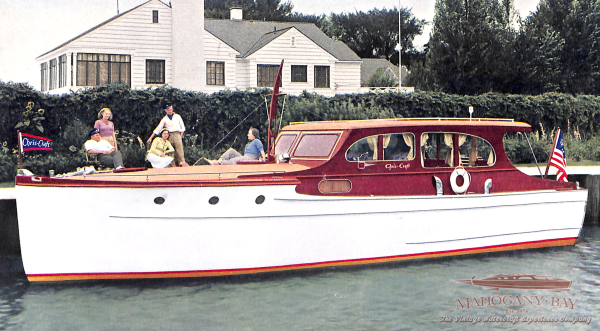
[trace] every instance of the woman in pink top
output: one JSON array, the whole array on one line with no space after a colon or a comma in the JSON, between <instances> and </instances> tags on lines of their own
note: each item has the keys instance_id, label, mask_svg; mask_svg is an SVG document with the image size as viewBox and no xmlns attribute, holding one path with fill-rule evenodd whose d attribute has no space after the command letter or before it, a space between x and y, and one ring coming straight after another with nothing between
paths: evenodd
<instances>
[{"instance_id":1,"label":"woman in pink top","mask_svg":"<svg viewBox=\"0 0 600 331\"><path fill-rule=\"evenodd\" d=\"M106 140L118 151L114 129L114 125L112 121L110 121L112 118L112 111L108 108L102 108L98 114L99 120L96 121L94 127L99 130L101 135L102 139Z\"/></svg>"}]
</instances>

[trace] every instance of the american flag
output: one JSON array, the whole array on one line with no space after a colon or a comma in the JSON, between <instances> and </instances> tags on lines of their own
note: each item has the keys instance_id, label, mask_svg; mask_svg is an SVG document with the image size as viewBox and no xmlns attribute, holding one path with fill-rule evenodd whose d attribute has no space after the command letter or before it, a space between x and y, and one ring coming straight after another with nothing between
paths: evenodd
<instances>
[{"instance_id":1,"label":"american flag","mask_svg":"<svg viewBox=\"0 0 600 331\"><path fill-rule=\"evenodd\" d=\"M553 154L551 160L551 165L557 168L557 180L567 182L566 162L566 158L565 154L563 141L562 137L562 133L559 128L557 131L557 136L556 143L553 150Z\"/></svg>"}]
</instances>

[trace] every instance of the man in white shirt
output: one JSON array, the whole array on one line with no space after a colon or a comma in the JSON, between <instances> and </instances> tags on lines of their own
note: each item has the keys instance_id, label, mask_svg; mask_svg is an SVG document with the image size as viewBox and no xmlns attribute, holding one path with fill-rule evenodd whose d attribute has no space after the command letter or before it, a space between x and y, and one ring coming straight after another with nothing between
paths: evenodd
<instances>
[{"instance_id":1,"label":"man in white shirt","mask_svg":"<svg viewBox=\"0 0 600 331\"><path fill-rule=\"evenodd\" d=\"M169 136L168 140L171 144L175 150L175 158L180 166L187 166L187 163L185 163L184 154L184 150L183 146L182 139L185 129L183 121L179 114L174 113L173 107L169 105L165 108L166 115L161 121L147 141L149 144L155 136L158 136L163 129L167 129L169 132Z\"/></svg>"},{"instance_id":2,"label":"man in white shirt","mask_svg":"<svg viewBox=\"0 0 600 331\"><path fill-rule=\"evenodd\" d=\"M83 145L89 154L97 154L100 165L106 167L114 167L115 169L119 169L124 168L121 153L114 148L108 141L102 139L99 130L95 128L95 129L90 132L90 139Z\"/></svg>"}]
</instances>

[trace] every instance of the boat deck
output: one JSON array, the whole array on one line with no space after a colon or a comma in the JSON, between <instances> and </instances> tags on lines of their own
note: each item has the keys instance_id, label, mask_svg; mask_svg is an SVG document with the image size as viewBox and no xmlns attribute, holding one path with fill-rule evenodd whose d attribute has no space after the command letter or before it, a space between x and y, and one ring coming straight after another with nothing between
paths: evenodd
<instances>
[{"instance_id":1,"label":"boat deck","mask_svg":"<svg viewBox=\"0 0 600 331\"><path fill-rule=\"evenodd\" d=\"M60 178L38 177L17 177L18 185L67 186L95 186L109 183L113 186L137 186L156 185L163 186L181 185L187 183L194 185L205 183L224 183L239 182L243 180L249 184L253 182L260 183L271 181L275 183L281 183L291 181L295 182L296 178L277 176L282 174L304 170L309 167L297 164L279 163L281 164L257 164L202 166L181 167L160 169L142 169L138 171L131 169L126 169L122 171L99 172L94 174L73 176ZM244 177L253 175L274 175L269 178L261 177L262 178Z\"/></svg>"}]
</instances>

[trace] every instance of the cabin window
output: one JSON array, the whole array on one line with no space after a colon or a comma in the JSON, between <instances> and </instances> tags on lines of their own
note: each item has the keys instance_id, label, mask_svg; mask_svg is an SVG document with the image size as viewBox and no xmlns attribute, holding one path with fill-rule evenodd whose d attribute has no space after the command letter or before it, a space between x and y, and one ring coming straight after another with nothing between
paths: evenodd
<instances>
[{"instance_id":1,"label":"cabin window","mask_svg":"<svg viewBox=\"0 0 600 331\"><path fill-rule=\"evenodd\" d=\"M414 159L414 135L411 133L396 133L390 134L376 135L363 138L353 144L346 152L346 160L351 162L366 161L409 161Z\"/></svg>"},{"instance_id":2,"label":"cabin window","mask_svg":"<svg viewBox=\"0 0 600 331\"><path fill-rule=\"evenodd\" d=\"M316 157L323 158L328 157L331 153L338 139L339 134L327 134L306 134L302 135L293 155L295 157Z\"/></svg>"},{"instance_id":3,"label":"cabin window","mask_svg":"<svg viewBox=\"0 0 600 331\"><path fill-rule=\"evenodd\" d=\"M146 84L165 84L165 60L146 60Z\"/></svg>"},{"instance_id":4,"label":"cabin window","mask_svg":"<svg viewBox=\"0 0 600 331\"><path fill-rule=\"evenodd\" d=\"M301 82L306 83L307 81L307 66L305 65L292 65L291 68L291 82Z\"/></svg>"},{"instance_id":5,"label":"cabin window","mask_svg":"<svg viewBox=\"0 0 600 331\"><path fill-rule=\"evenodd\" d=\"M158 10L153 10L152 13L152 19L153 23L158 23Z\"/></svg>"},{"instance_id":6,"label":"cabin window","mask_svg":"<svg viewBox=\"0 0 600 331\"><path fill-rule=\"evenodd\" d=\"M317 88L329 88L330 86L330 67L328 66L315 66L314 69L314 87Z\"/></svg>"},{"instance_id":7,"label":"cabin window","mask_svg":"<svg viewBox=\"0 0 600 331\"><path fill-rule=\"evenodd\" d=\"M131 76L130 72L131 64L131 55L125 55L99 54L89 53L77 53L77 86L96 86L116 82L124 82L130 85L131 81Z\"/></svg>"},{"instance_id":8,"label":"cabin window","mask_svg":"<svg viewBox=\"0 0 600 331\"><path fill-rule=\"evenodd\" d=\"M423 167L429 167L433 168L440 167L453 167L457 166L470 167L485 167L495 165L495 153L490 143L483 139L472 135L455 133L439 132L428 132L422 134L420 143L423 163ZM459 147L459 160L455 160L455 154L454 149L457 144Z\"/></svg>"},{"instance_id":9,"label":"cabin window","mask_svg":"<svg viewBox=\"0 0 600 331\"><path fill-rule=\"evenodd\" d=\"M60 56L59 57L59 88L65 87L67 84L67 55L65 54Z\"/></svg>"},{"instance_id":10,"label":"cabin window","mask_svg":"<svg viewBox=\"0 0 600 331\"><path fill-rule=\"evenodd\" d=\"M485 167L495 165L495 153L490 143L484 139L470 135L465 135L465 142L459 147L460 155L460 164L464 167Z\"/></svg>"},{"instance_id":11,"label":"cabin window","mask_svg":"<svg viewBox=\"0 0 600 331\"><path fill-rule=\"evenodd\" d=\"M41 69L40 67L41 73L41 91L44 92L48 91L47 78L48 67L48 63L46 62L42 63L41 64Z\"/></svg>"},{"instance_id":12,"label":"cabin window","mask_svg":"<svg viewBox=\"0 0 600 331\"><path fill-rule=\"evenodd\" d=\"M277 75L279 69L279 65L273 65L257 64L257 87L273 87L275 79ZM280 88L282 85L280 80L280 82Z\"/></svg>"},{"instance_id":13,"label":"cabin window","mask_svg":"<svg viewBox=\"0 0 600 331\"><path fill-rule=\"evenodd\" d=\"M275 147L275 155L278 155L289 154L292 146L297 136L297 134L282 134L277 141Z\"/></svg>"},{"instance_id":14,"label":"cabin window","mask_svg":"<svg viewBox=\"0 0 600 331\"><path fill-rule=\"evenodd\" d=\"M58 68L57 63L57 59L51 59L50 62L49 81L49 89L52 90L57 88L57 80L58 76L57 74Z\"/></svg>"},{"instance_id":15,"label":"cabin window","mask_svg":"<svg viewBox=\"0 0 600 331\"><path fill-rule=\"evenodd\" d=\"M225 66L225 62L207 61L207 66L206 70L207 74L207 85L212 85L225 86L225 72L224 68Z\"/></svg>"}]
</instances>

